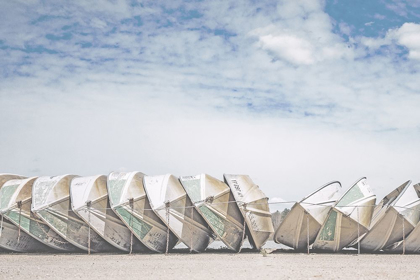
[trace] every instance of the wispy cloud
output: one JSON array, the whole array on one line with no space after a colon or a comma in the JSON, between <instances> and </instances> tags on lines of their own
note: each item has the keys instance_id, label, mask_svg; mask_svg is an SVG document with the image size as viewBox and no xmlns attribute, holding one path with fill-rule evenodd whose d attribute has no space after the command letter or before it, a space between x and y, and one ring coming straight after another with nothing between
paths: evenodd
<instances>
[{"instance_id":1,"label":"wispy cloud","mask_svg":"<svg viewBox=\"0 0 420 280\"><path fill-rule=\"evenodd\" d=\"M368 20L363 19L361 26L369 28L363 24L374 18L390 24L387 29L367 37L353 22L340 22L327 12L325 1L254 1L239 3L232 1L191 2L177 1L116 1L99 1L93 6L82 0L69 3L35 1L5 1L0 8L0 53L2 66L0 72L0 131L6 132L0 141L0 155L8 160L0 164L0 168L30 173L37 168L45 172L105 172L124 166L126 170L143 166L151 172L234 172L255 174L257 183L268 185L271 195L280 186L298 183L309 191L339 175L353 182L356 171L344 175L346 170L363 171L363 167L373 173L384 168L381 164L369 160L352 164L346 162L348 158L365 151L381 163L390 157L394 163L411 152L420 152L412 140L420 134L420 96L418 88L420 48L418 44L418 22L404 23L397 26L388 15L371 14ZM306 172L315 177L306 188L302 174ZM282 170L293 170L291 178L284 179ZM323 170L321 175L308 170L316 168ZM414 168L397 174L414 174ZM306 195L305 191L295 191L295 195ZM38 162L27 164L34 158L39 158Z\"/></svg>"}]
</instances>

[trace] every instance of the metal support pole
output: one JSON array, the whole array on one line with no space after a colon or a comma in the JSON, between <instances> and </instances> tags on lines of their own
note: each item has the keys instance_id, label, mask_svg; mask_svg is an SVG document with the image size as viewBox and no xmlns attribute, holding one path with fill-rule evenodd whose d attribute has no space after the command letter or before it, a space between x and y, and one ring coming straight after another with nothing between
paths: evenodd
<instances>
[{"instance_id":1,"label":"metal support pole","mask_svg":"<svg viewBox=\"0 0 420 280\"><path fill-rule=\"evenodd\" d=\"M167 225L167 232L166 245L166 249L165 254L168 255L169 247L169 236L170 232L169 227L169 213L170 203L168 200L165 204L166 211Z\"/></svg>"},{"instance_id":2,"label":"metal support pole","mask_svg":"<svg viewBox=\"0 0 420 280\"><path fill-rule=\"evenodd\" d=\"M89 226L88 229L88 253L90 256L91 252L91 228L90 224L91 220L90 218L91 212L90 214L91 210L90 212L91 205L91 201L89 201L86 203L88 214L88 223L89 221L88 226Z\"/></svg>"},{"instance_id":3,"label":"metal support pole","mask_svg":"<svg viewBox=\"0 0 420 280\"><path fill-rule=\"evenodd\" d=\"M309 256L310 252L310 248L309 233L309 215L305 210L306 214L307 230L307 253Z\"/></svg>"},{"instance_id":4,"label":"metal support pole","mask_svg":"<svg viewBox=\"0 0 420 280\"><path fill-rule=\"evenodd\" d=\"M2 236L3 226L3 214L1 215L0 230L0 238Z\"/></svg>"},{"instance_id":5,"label":"metal support pole","mask_svg":"<svg viewBox=\"0 0 420 280\"><path fill-rule=\"evenodd\" d=\"M403 227L402 225L403 233L403 256L405 253L405 228L404 217L405 216L401 215L402 221L402 223Z\"/></svg>"},{"instance_id":6,"label":"metal support pole","mask_svg":"<svg viewBox=\"0 0 420 280\"><path fill-rule=\"evenodd\" d=\"M134 204L134 200L132 197L129 201L130 207L131 207L130 224L131 229L130 232L131 232L130 239L130 249L129 254L132 254L133 244L133 229L134 231L133 224L133 212Z\"/></svg>"},{"instance_id":7,"label":"metal support pole","mask_svg":"<svg viewBox=\"0 0 420 280\"><path fill-rule=\"evenodd\" d=\"M360 255L360 222L359 211L359 207L355 208L357 209L357 215L358 231L358 237L357 241L358 247L358 255Z\"/></svg>"},{"instance_id":8,"label":"metal support pole","mask_svg":"<svg viewBox=\"0 0 420 280\"><path fill-rule=\"evenodd\" d=\"M18 232L18 236L17 243L21 242L20 241L21 231L21 226L20 228L21 222L21 213L22 205L22 201L18 201L17 204L19 208L19 221Z\"/></svg>"},{"instance_id":9,"label":"metal support pole","mask_svg":"<svg viewBox=\"0 0 420 280\"><path fill-rule=\"evenodd\" d=\"M246 221L247 211L246 206L247 206L245 202L243 205L244 217L243 228L242 237L239 250L238 253L242 252L241 251L245 236L246 228Z\"/></svg>"},{"instance_id":10,"label":"metal support pole","mask_svg":"<svg viewBox=\"0 0 420 280\"><path fill-rule=\"evenodd\" d=\"M194 223L193 225L194 221L194 208L192 205L191 210L191 224L190 241L190 253L194 252L193 251L193 235Z\"/></svg>"}]
</instances>

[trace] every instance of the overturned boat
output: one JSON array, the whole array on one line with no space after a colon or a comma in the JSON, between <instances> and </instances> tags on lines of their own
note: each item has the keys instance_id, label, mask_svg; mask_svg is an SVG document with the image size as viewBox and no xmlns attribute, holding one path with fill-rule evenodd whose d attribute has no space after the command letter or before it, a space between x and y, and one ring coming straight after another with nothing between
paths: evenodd
<instances>
[{"instance_id":1,"label":"overturned boat","mask_svg":"<svg viewBox=\"0 0 420 280\"><path fill-rule=\"evenodd\" d=\"M411 183L411 181L407 181L382 199L382 200L375 208L369 232L366 234L360 242L360 248L365 251L378 251L392 244L401 240L411 232L419 221L420 207L419 190L414 187Z\"/></svg>"},{"instance_id":2,"label":"overturned boat","mask_svg":"<svg viewBox=\"0 0 420 280\"><path fill-rule=\"evenodd\" d=\"M131 236L131 232L120 219L111 209L109 203L107 187L107 178L104 174L99 176L83 177L76 177L71 182L70 190L72 210L99 235L109 243L118 249L127 252L144 252L148 249L136 238Z\"/></svg>"},{"instance_id":3,"label":"overturned boat","mask_svg":"<svg viewBox=\"0 0 420 280\"><path fill-rule=\"evenodd\" d=\"M195 176L188 176L180 177L181 182L190 199L196 207L198 211L206 221L217 236L230 250L239 251L242 244L245 229L244 226L244 220L231 192L229 187L223 182L206 174L202 174Z\"/></svg>"},{"instance_id":4,"label":"overturned boat","mask_svg":"<svg viewBox=\"0 0 420 280\"><path fill-rule=\"evenodd\" d=\"M296 250L303 250L307 249L309 245L313 243L318 233L325 221L331 208L336 203L339 198L341 188L341 184L336 181L328 183L304 198L299 202L295 203L278 228L274 236L274 241L277 243L281 243L293 248Z\"/></svg>"},{"instance_id":5,"label":"overturned boat","mask_svg":"<svg viewBox=\"0 0 420 280\"><path fill-rule=\"evenodd\" d=\"M0 231L0 250L4 249L15 252L44 252L50 250L50 248L38 241L22 230L19 229L19 227L10 222L1 214ZM21 179L25 177L19 175L7 174L0 174L0 193L2 192L3 187L8 181L16 179ZM8 195L4 194L2 195L0 194L0 205L6 205L8 200L9 200ZM5 192L9 193L7 190Z\"/></svg>"},{"instance_id":6,"label":"overturned boat","mask_svg":"<svg viewBox=\"0 0 420 280\"><path fill-rule=\"evenodd\" d=\"M18 227L24 232L40 242L56 250L67 252L73 252L78 251L77 248L61 237L40 219L31 214L32 186L37 177L34 177L26 179L16 179L7 181L0 190L0 212L4 217L6 219Z\"/></svg>"},{"instance_id":7,"label":"overturned boat","mask_svg":"<svg viewBox=\"0 0 420 280\"><path fill-rule=\"evenodd\" d=\"M175 236L155 213L151 208L148 198L144 189L143 180L144 174L139 172L112 172L108 177L107 185L110 204L111 208L116 214L143 244L152 251L162 253L169 249L173 248L179 239Z\"/></svg>"},{"instance_id":8,"label":"overturned boat","mask_svg":"<svg viewBox=\"0 0 420 280\"><path fill-rule=\"evenodd\" d=\"M419 218L420 211L419 206L419 202L413 194L411 194L411 201L407 200L401 203L397 203L394 207L401 211L399 221L395 222L400 225L400 229L404 231L404 238L384 248L385 251L390 252L400 253L404 252L411 253L420 253L420 222L418 222ZM415 190L417 197L420 197L420 182L411 187ZM415 225L414 229L407 236L407 230L411 230L410 229L414 223ZM402 204L407 204L403 207ZM410 186L410 192L412 192ZM404 219L404 225L402 222Z\"/></svg>"},{"instance_id":9,"label":"overturned boat","mask_svg":"<svg viewBox=\"0 0 420 280\"><path fill-rule=\"evenodd\" d=\"M76 177L75 175L64 175L60 176L48 177L49 176L39 177L34 183L32 189L32 200L31 211L44 221L47 225L63 238L75 246L85 251L100 252L113 251L115 249L93 230L90 229L89 225L80 218L71 210L70 193L70 184L72 179Z\"/></svg>"},{"instance_id":10,"label":"overturned boat","mask_svg":"<svg viewBox=\"0 0 420 280\"><path fill-rule=\"evenodd\" d=\"M224 174L224 181L228 184L242 214L245 219L247 227L249 230L248 238L251 245L259 251L274 231L271 215L268 203L268 199L258 186L251 179L248 175L236 175Z\"/></svg>"},{"instance_id":11,"label":"overturned boat","mask_svg":"<svg viewBox=\"0 0 420 280\"><path fill-rule=\"evenodd\" d=\"M336 252L342 250L345 246L350 246L359 241L360 239L368 230L372 216L376 198L367 182L366 178L361 178L343 195L329 212L328 216L318 234L313 245L313 249L327 251Z\"/></svg>"},{"instance_id":12,"label":"overturned boat","mask_svg":"<svg viewBox=\"0 0 420 280\"><path fill-rule=\"evenodd\" d=\"M162 221L191 251L198 252L203 252L214 239L213 234L208 225L195 208L183 187L177 178L170 174L159 176L144 176L144 187L150 202L152 208Z\"/></svg>"}]
</instances>

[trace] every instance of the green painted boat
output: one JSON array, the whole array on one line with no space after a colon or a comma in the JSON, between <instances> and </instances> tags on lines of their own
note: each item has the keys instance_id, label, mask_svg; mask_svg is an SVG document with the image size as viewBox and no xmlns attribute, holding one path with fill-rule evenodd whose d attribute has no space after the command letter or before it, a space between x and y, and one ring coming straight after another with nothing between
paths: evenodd
<instances>
[{"instance_id":1,"label":"green painted boat","mask_svg":"<svg viewBox=\"0 0 420 280\"><path fill-rule=\"evenodd\" d=\"M139 172L113 172L109 174L107 183L109 199L111 208L116 214L143 244L152 251L161 253L166 252L166 248L171 249L176 245L178 239L168 228L156 214L151 207L150 203L145 191L143 181L144 174Z\"/></svg>"},{"instance_id":2,"label":"green painted boat","mask_svg":"<svg viewBox=\"0 0 420 280\"><path fill-rule=\"evenodd\" d=\"M202 174L195 176L188 176L180 177L180 181L188 195L198 211L206 221L217 236L227 247L229 249L238 252L242 244L244 231L244 219L229 187L227 184L206 174Z\"/></svg>"},{"instance_id":3,"label":"green painted boat","mask_svg":"<svg viewBox=\"0 0 420 280\"><path fill-rule=\"evenodd\" d=\"M98 252L104 252L115 251L116 249L90 228L88 224L86 223L72 211L70 197L70 184L72 179L76 177L75 175L64 175L60 176L48 177L49 176L39 177L34 183L32 189L32 200L31 211L44 221L47 225L63 238L75 246L85 251Z\"/></svg>"},{"instance_id":4,"label":"green painted boat","mask_svg":"<svg viewBox=\"0 0 420 280\"><path fill-rule=\"evenodd\" d=\"M42 220L31 214L32 190L32 186L37 177L33 177L26 179L16 179L7 181L0 190L0 213L9 221L26 233L40 242L52 248L60 251L71 252L80 251L75 247L56 233L46 224Z\"/></svg>"}]
</instances>

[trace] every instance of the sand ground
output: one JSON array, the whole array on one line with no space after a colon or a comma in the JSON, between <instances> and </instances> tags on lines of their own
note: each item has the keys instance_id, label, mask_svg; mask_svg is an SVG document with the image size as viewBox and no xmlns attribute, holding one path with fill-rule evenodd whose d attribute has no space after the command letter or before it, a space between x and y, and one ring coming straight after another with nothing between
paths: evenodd
<instances>
[{"instance_id":1,"label":"sand ground","mask_svg":"<svg viewBox=\"0 0 420 280\"><path fill-rule=\"evenodd\" d=\"M152 254L146 255L136 254L132 255L118 254L22 254L0 253L0 279L17 279L21 280L32 279L137 279L264 279L272 278L279 279L420 279L420 272L418 264L420 263L420 255L363 254L358 256L351 253L329 254L307 254L277 251L265 257L257 252L245 252L238 254L233 254L225 252L207 252L199 254L179 253L172 253L168 255Z\"/></svg>"}]
</instances>

